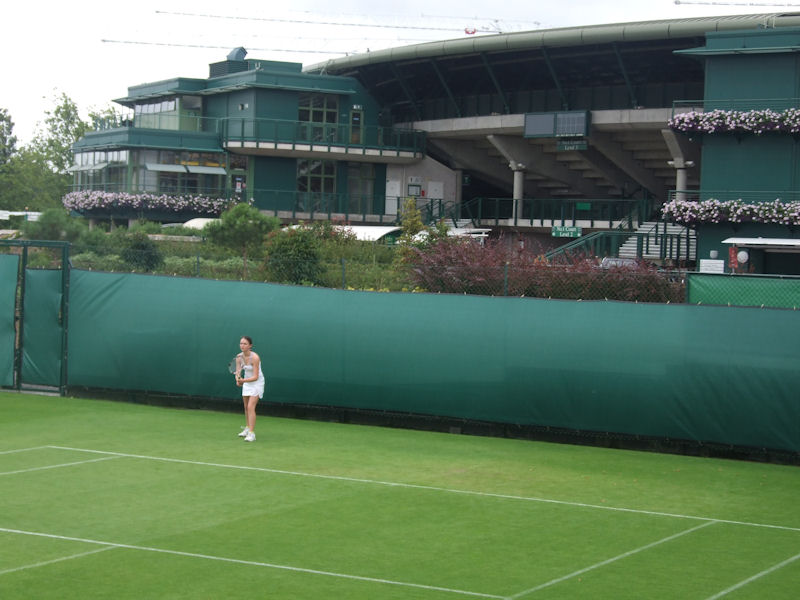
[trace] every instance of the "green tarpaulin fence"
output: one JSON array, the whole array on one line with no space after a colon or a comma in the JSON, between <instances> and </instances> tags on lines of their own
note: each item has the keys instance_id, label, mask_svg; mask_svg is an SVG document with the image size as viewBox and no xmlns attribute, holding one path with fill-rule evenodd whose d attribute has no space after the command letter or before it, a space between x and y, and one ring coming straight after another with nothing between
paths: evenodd
<instances>
[{"instance_id":1,"label":"green tarpaulin fence","mask_svg":"<svg viewBox=\"0 0 800 600\"><path fill-rule=\"evenodd\" d=\"M268 401L406 412L497 422L649 436L796 451L800 449L800 312L683 305L661 305L420 294L374 293L237 282L74 271L71 279L68 376L69 385L239 399L239 393L226 369L242 335L250 335L263 359Z\"/></svg>"},{"instance_id":2,"label":"green tarpaulin fence","mask_svg":"<svg viewBox=\"0 0 800 600\"><path fill-rule=\"evenodd\" d=\"M800 310L800 277L768 275L711 274L705 273L693 273L688 276L687 295L689 304L704 304L761 307L774 307Z\"/></svg>"},{"instance_id":3,"label":"green tarpaulin fence","mask_svg":"<svg viewBox=\"0 0 800 600\"><path fill-rule=\"evenodd\" d=\"M14 319L17 275L19 267L19 256L0 254L0 385L9 387L14 385L15 324Z\"/></svg>"}]
</instances>

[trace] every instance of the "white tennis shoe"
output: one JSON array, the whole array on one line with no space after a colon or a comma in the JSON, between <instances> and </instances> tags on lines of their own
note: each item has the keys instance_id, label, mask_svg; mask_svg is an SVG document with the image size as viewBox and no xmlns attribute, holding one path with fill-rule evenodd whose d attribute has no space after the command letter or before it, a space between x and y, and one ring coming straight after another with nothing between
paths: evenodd
<instances>
[{"instance_id":1,"label":"white tennis shoe","mask_svg":"<svg viewBox=\"0 0 800 600\"><path fill-rule=\"evenodd\" d=\"M249 431L250 430L246 427L242 429L242 431L237 435L240 437L246 437Z\"/></svg>"},{"instance_id":2,"label":"white tennis shoe","mask_svg":"<svg viewBox=\"0 0 800 600\"><path fill-rule=\"evenodd\" d=\"M248 430L246 436L245 434L244 441L247 442L254 442L256 439L254 432Z\"/></svg>"}]
</instances>

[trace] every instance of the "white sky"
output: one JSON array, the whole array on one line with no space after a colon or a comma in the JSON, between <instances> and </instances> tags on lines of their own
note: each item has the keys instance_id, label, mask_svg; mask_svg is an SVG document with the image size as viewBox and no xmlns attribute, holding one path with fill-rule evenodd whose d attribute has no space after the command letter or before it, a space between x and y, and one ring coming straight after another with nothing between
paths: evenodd
<instances>
[{"instance_id":1,"label":"white sky","mask_svg":"<svg viewBox=\"0 0 800 600\"><path fill-rule=\"evenodd\" d=\"M405 0L395 6L375 0L297 0L271 4L263 0L211 1L140 0L124 3L89 0L62 2L22 0L5 3L0 37L1 75L0 107L9 110L20 145L29 142L62 91L74 100L84 115L90 108L105 108L114 99L126 96L128 86L176 77L208 77L208 63L222 61L233 47L244 46L250 58L299 62L308 65L347 54L442 39L464 38L466 28L503 32L647 20L800 11L800 3L731 1L702 3L686 0L677 6L673 0L561 0L506 0L492 3L473 0Z\"/></svg>"}]
</instances>

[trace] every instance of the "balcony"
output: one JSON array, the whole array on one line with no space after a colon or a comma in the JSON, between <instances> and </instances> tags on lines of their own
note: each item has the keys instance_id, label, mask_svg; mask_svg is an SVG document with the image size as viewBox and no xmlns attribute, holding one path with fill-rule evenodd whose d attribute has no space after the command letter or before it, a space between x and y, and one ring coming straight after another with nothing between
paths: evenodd
<instances>
[{"instance_id":1,"label":"balcony","mask_svg":"<svg viewBox=\"0 0 800 600\"><path fill-rule=\"evenodd\" d=\"M224 147L233 152L254 155L325 159L402 164L417 162L424 157L425 143L425 132L415 130L365 126L356 128L346 124L329 124L270 119L233 119L224 119L221 133Z\"/></svg>"},{"instance_id":2,"label":"balcony","mask_svg":"<svg viewBox=\"0 0 800 600\"><path fill-rule=\"evenodd\" d=\"M275 119L215 118L170 114L149 114L101 126L98 130L89 133L75 144L76 149L123 147L154 147L181 150L219 151L223 148L239 154L356 161L379 163L410 164L423 159L425 150L426 135L423 131L370 126L353 127L348 124L327 124Z\"/></svg>"}]
</instances>

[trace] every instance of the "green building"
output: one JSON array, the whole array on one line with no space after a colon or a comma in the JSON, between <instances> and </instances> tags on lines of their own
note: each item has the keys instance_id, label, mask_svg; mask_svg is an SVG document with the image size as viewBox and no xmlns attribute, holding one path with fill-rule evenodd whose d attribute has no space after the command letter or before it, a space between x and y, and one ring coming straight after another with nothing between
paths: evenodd
<instances>
[{"instance_id":1,"label":"green building","mask_svg":"<svg viewBox=\"0 0 800 600\"><path fill-rule=\"evenodd\" d=\"M698 233L697 257L700 261L715 259L727 271L800 275L800 197L800 34L800 28L760 29L707 33L706 46L677 52L705 62L705 98L694 111L677 117L685 135L702 149L700 189L683 200L694 205L686 209L667 206L668 215L695 227Z\"/></svg>"},{"instance_id":2,"label":"green building","mask_svg":"<svg viewBox=\"0 0 800 600\"><path fill-rule=\"evenodd\" d=\"M114 101L130 110L128 114L85 136L75 144L74 189L64 204L86 215L100 218L176 220L186 217L218 214L227 201L245 201L283 218L314 218L315 214L341 219L379 222L396 219L396 199L387 209L385 189L387 164L411 164L423 158L425 138L422 132L380 126L380 109L358 81L349 77L302 73L302 64L248 59L242 47L231 52L225 61L210 65L208 79L178 78L130 87L127 96Z\"/></svg>"}]
</instances>

